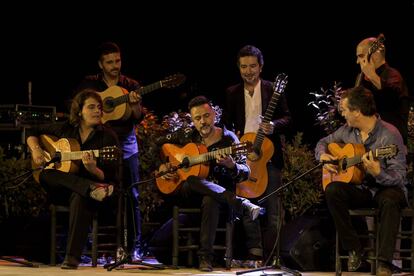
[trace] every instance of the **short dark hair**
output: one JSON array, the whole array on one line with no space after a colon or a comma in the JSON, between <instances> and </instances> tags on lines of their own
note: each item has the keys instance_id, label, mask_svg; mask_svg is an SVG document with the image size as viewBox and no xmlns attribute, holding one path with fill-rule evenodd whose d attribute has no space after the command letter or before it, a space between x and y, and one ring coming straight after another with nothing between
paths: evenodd
<instances>
[{"instance_id":1,"label":"short dark hair","mask_svg":"<svg viewBox=\"0 0 414 276\"><path fill-rule=\"evenodd\" d=\"M113 53L121 53L121 51L119 47L116 43L108 41L101 44L98 49L98 60L102 60L102 56Z\"/></svg>"},{"instance_id":2,"label":"short dark hair","mask_svg":"<svg viewBox=\"0 0 414 276\"><path fill-rule=\"evenodd\" d=\"M100 103L101 106L103 106L102 98L99 95L95 90L91 89L85 89L77 93L73 99L71 104L69 122L74 126L79 126L81 118L81 114L84 104L87 99L92 98L96 100Z\"/></svg>"},{"instance_id":3,"label":"short dark hair","mask_svg":"<svg viewBox=\"0 0 414 276\"><path fill-rule=\"evenodd\" d=\"M211 107L212 107L211 102L207 97L200 95L202 96L197 96L190 100L188 104L188 109L190 112L192 108L198 106L205 104L207 104Z\"/></svg>"},{"instance_id":4,"label":"short dark hair","mask_svg":"<svg viewBox=\"0 0 414 276\"><path fill-rule=\"evenodd\" d=\"M259 64L261 67L264 63L264 61L262 53L258 48L252 45L247 45L245 46L239 50L237 57L237 64L239 67L240 63L240 59L241 57L250 56L254 56L256 57Z\"/></svg>"},{"instance_id":5,"label":"short dark hair","mask_svg":"<svg viewBox=\"0 0 414 276\"><path fill-rule=\"evenodd\" d=\"M367 89L362 86L356 86L358 87L351 88L343 92L340 98L344 99L348 99L348 108L352 111L359 110L363 115L368 116L374 116L377 112L375 101L374 97L371 91Z\"/></svg>"}]
</instances>

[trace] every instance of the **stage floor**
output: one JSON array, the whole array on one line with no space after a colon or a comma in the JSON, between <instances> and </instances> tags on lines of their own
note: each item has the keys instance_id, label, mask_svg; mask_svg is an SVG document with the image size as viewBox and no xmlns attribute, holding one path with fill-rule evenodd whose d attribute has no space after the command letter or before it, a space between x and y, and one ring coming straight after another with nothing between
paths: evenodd
<instances>
[{"instance_id":1,"label":"stage floor","mask_svg":"<svg viewBox=\"0 0 414 276\"><path fill-rule=\"evenodd\" d=\"M242 269L232 269L230 272L220 268L216 268L213 272L203 273L195 269L187 268L173 269L155 270L141 269L136 266L129 266L119 270L108 271L102 267L81 267L76 270L63 270L58 267L54 267L41 264L37 268L25 267L19 265L7 263L2 261L0 264L0 275L7 276L46 276L61 275L82 276L86 275L91 276L96 276L109 275L116 276L127 275L132 273L137 274L142 274L146 276L155 275L174 275L178 276L193 275L208 275L212 276L221 275L236 275L237 271L246 271ZM278 275L279 270L265 270L264 273L260 271L247 273L242 275L250 276L267 275ZM335 272L304 272L301 276L322 276L335 275ZM368 273L351 273L345 272L341 275L350 276L371 275ZM414 275L412 272L398 275ZM282 275L292 275L286 273Z\"/></svg>"}]
</instances>

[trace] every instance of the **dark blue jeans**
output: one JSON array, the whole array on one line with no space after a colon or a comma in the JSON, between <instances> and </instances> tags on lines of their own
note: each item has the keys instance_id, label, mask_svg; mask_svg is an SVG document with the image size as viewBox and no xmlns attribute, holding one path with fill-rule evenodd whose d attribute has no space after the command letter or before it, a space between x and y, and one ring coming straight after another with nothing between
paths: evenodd
<instances>
[{"instance_id":1,"label":"dark blue jeans","mask_svg":"<svg viewBox=\"0 0 414 276\"><path fill-rule=\"evenodd\" d=\"M127 192L129 196L128 198L130 202L129 221L132 223L128 223L129 233L129 239L132 240L132 244L131 249L138 247L140 247L141 239L141 215L139 207L139 193L138 186L134 184ZM122 168L123 184L126 188L135 183L139 181L139 164L138 153L137 153L126 159L123 159Z\"/></svg>"}]
</instances>

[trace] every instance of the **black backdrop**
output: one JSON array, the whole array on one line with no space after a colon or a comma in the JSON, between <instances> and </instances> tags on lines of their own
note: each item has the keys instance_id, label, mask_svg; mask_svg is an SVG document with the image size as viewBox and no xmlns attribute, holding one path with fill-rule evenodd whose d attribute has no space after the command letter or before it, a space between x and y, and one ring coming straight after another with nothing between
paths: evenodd
<instances>
[{"instance_id":1,"label":"black backdrop","mask_svg":"<svg viewBox=\"0 0 414 276\"><path fill-rule=\"evenodd\" d=\"M355 63L355 46L363 38L385 33L388 60L391 66L398 68L407 80L410 90L414 90L414 30L414 5L412 0L390 1L331 1L332 3L320 3L292 1L285 3L267 1L225 3L212 1L189 4L154 2L150 4L117 1L108 3L102 2L95 6L72 2L46 7L41 4L19 3L3 12L8 15L0 19L2 39L2 98L0 103L28 103L28 82L32 81L32 103L36 105L55 105L58 111L67 112L64 102L70 98L72 90L84 75L98 71L95 48L103 41L112 40L121 46L123 53L123 73L139 80L145 85L158 80L172 73L179 72L186 74L188 78L185 85L174 90L160 90L145 96L145 105L160 115L185 107L190 98L203 93L220 104L226 87L239 81L238 71L235 64L237 51L246 44L253 44L261 49L265 57L264 78L273 79L277 73L284 72L289 74L289 83L286 91L295 124L295 131L304 131L306 141L313 142L323 134L319 128L314 126L314 112L306 105L312 98L309 93L322 87L329 88L335 80L342 82L343 87L351 86L360 67Z\"/></svg>"}]
</instances>

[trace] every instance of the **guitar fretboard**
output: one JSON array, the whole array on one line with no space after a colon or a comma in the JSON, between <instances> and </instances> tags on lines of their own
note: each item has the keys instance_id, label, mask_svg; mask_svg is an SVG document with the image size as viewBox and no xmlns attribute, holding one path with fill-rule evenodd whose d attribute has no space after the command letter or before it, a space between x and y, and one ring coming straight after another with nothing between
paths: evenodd
<instances>
[{"instance_id":1,"label":"guitar fretboard","mask_svg":"<svg viewBox=\"0 0 414 276\"><path fill-rule=\"evenodd\" d=\"M141 95L144 95L148 93L163 87L162 82L163 81L158 81L148 85L140 88L136 91ZM117 106L124 103L129 102L129 94L125 94L116 98L112 99L112 102L113 106Z\"/></svg>"},{"instance_id":2,"label":"guitar fretboard","mask_svg":"<svg viewBox=\"0 0 414 276\"><path fill-rule=\"evenodd\" d=\"M82 159L82 154L87 151L75 151L71 152L60 152L61 156L61 161L79 160ZM99 157L99 150L92 150L94 157Z\"/></svg>"},{"instance_id":3,"label":"guitar fretboard","mask_svg":"<svg viewBox=\"0 0 414 276\"><path fill-rule=\"evenodd\" d=\"M233 154L233 147L231 146L229 147L228 147L213 151L198 155L199 156L194 156L188 157L189 161L189 166L192 166L198 164L204 163L209 161L215 159L216 155L220 154L224 154L229 155Z\"/></svg>"}]
</instances>

